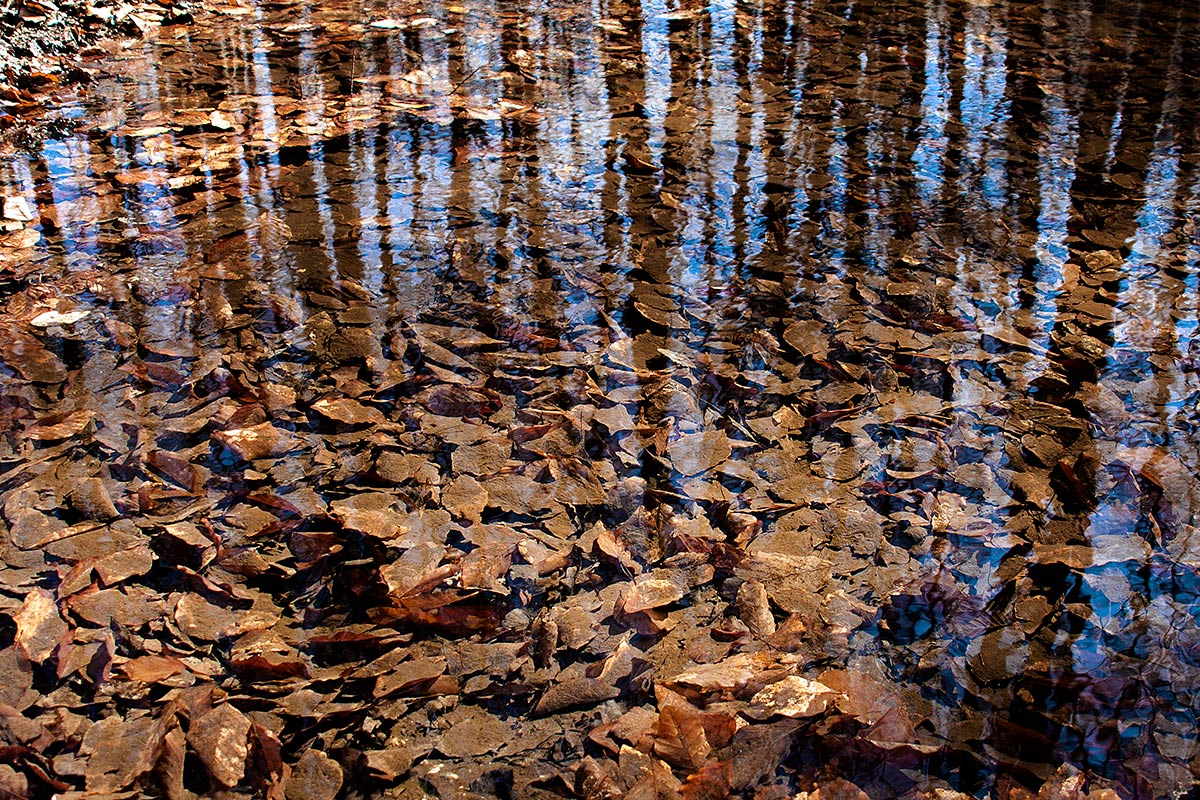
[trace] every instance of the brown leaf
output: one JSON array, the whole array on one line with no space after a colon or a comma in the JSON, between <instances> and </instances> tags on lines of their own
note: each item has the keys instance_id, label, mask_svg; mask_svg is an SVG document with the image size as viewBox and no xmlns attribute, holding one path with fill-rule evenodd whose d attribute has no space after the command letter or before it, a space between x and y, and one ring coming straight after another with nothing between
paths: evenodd
<instances>
[{"instance_id":1,"label":"brown leaf","mask_svg":"<svg viewBox=\"0 0 1200 800\"><path fill-rule=\"evenodd\" d=\"M655 731L654 752L669 763L693 772L699 769L711 751L711 746L707 740L699 713L680 706L668 706L660 711L658 724Z\"/></svg>"},{"instance_id":2,"label":"brown leaf","mask_svg":"<svg viewBox=\"0 0 1200 800\"><path fill-rule=\"evenodd\" d=\"M828 360L830 352L830 338L824 332L824 323L817 320L798 320L788 325L783 334L783 340L803 355L812 357L824 361Z\"/></svg>"},{"instance_id":3,"label":"brown leaf","mask_svg":"<svg viewBox=\"0 0 1200 800\"><path fill-rule=\"evenodd\" d=\"M471 475L466 474L458 476L452 485L446 488L442 494L442 505L455 516L474 523L480 522L485 508L487 504L488 496L486 489Z\"/></svg>"},{"instance_id":4,"label":"brown leaf","mask_svg":"<svg viewBox=\"0 0 1200 800\"><path fill-rule=\"evenodd\" d=\"M251 461L266 457L283 455L297 448L299 443L294 434L274 426L267 421L250 427L217 432L213 434L213 439L230 450L240 458L246 461Z\"/></svg>"},{"instance_id":5,"label":"brown leaf","mask_svg":"<svg viewBox=\"0 0 1200 800\"><path fill-rule=\"evenodd\" d=\"M398 558L380 570L380 576L387 586L389 594L396 596L413 595L455 573L455 567L442 568L440 564L447 551L446 546L432 542L426 542L420 545L408 549Z\"/></svg>"},{"instance_id":6,"label":"brown leaf","mask_svg":"<svg viewBox=\"0 0 1200 800\"><path fill-rule=\"evenodd\" d=\"M124 720L118 717L108 717L89 728L80 747L80 753L89 754L85 774L87 791L99 794L116 792L128 786L139 777L154 768L165 734L164 725L160 721L147 715L130 720Z\"/></svg>"},{"instance_id":7,"label":"brown leaf","mask_svg":"<svg viewBox=\"0 0 1200 800\"><path fill-rule=\"evenodd\" d=\"M237 624L238 616L236 612L210 603L197 593L188 592L178 596L174 611L174 620L179 627L189 638L206 641L215 641L229 634Z\"/></svg>"},{"instance_id":8,"label":"brown leaf","mask_svg":"<svg viewBox=\"0 0 1200 800\"><path fill-rule=\"evenodd\" d=\"M775 660L768 653L739 653L714 664L699 665L676 675L665 683L670 686L681 687L699 690L703 692L728 691L742 689L755 680L778 669Z\"/></svg>"},{"instance_id":9,"label":"brown leaf","mask_svg":"<svg viewBox=\"0 0 1200 800\"><path fill-rule=\"evenodd\" d=\"M294 767L285 787L286 800L334 800L343 784L343 771L339 764L319 751L310 749L304 753Z\"/></svg>"},{"instance_id":10,"label":"brown leaf","mask_svg":"<svg viewBox=\"0 0 1200 800\"><path fill-rule=\"evenodd\" d=\"M840 693L819 682L796 676L786 676L781 680L768 685L753 696L751 703L769 716L775 714L792 718L812 717L823 713L835 699L839 697Z\"/></svg>"},{"instance_id":11,"label":"brown leaf","mask_svg":"<svg viewBox=\"0 0 1200 800\"><path fill-rule=\"evenodd\" d=\"M211 777L223 786L232 787L238 784L244 776L248 751L247 738L251 723L248 717L227 702L214 708L193 721L187 735L188 742L204 764Z\"/></svg>"},{"instance_id":12,"label":"brown leaf","mask_svg":"<svg viewBox=\"0 0 1200 800\"><path fill-rule=\"evenodd\" d=\"M313 403L312 408L319 415L327 419L349 425L377 424L385 422L386 418L380 410L349 398L324 398Z\"/></svg>"},{"instance_id":13,"label":"brown leaf","mask_svg":"<svg viewBox=\"0 0 1200 800\"><path fill-rule=\"evenodd\" d=\"M147 683L156 683L162 680L187 671L186 665L177 658L170 656L147 655L133 659L120 666L119 670L131 680Z\"/></svg>"},{"instance_id":14,"label":"brown leaf","mask_svg":"<svg viewBox=\"0 0 1200 800\"><path fill-rule=\"evenodd\" d=\"M48 351L38 339L20 329L12 323L0 324L0 360L18 372L26 380L37 383L59 383L65 380L67 376L66 368L58 356Z\"/></svg>"},{"instance_id":15,"label":"brown leaf","mask_svg":"<svg viewBox=\"0 0 1200 800\"><path fill-rule=\"evenodd\" d=\"M16 641L23 649L30 660L35 663L41 663L50 655L70 630L60 614L53 594L45 589L36 589L25 596L21 609L12 617L17 626Z\"/></svg>"},{"instance_id":16,"label":"brown leaf","mask_svg":"<svg viewBox=\"0 0 1200 800\"><path fill-rule=\"evenodd\" d=\"M636 574L642 571L641 565L636 560L617 532L604 527L595 538L594 549L618 564L631 574Z\"/></svg>"},{"instance_id":17,"label":"brown leaf","mask_svg":"<svg viewBox=\"0 0 1200 800\"><path fill-rule=\"evenodd\" d=\"M734 789L745 789L756 785L766 776L772 774L792 749L794 736L802 723L792 720L785 720L778 723L746 726L737 731L727 751L723 751L721 755L733 765L731 784Z\"/></svg>"},{"instance_id":18,"label":"brown leaf","mask_svg":"<svg viewBox=\"0 0 1200 800\"><path fill-rule=\"evenodd\" d=\"M820 683L841 694L837 701L838 708L844 712L858 718L868 725L875 723L900 702L898 697L890 689L877 679L867 674L850 670L830 669L821 674L819 678Z\"/></svg>"},{"instance_id":19,"label":"brown leaf","mask_svg":"<svg viewBox=\"0 0 1200 800\"><path fill-rule=\"evenodd\" d=\"M746 625L752 634L761 638L769 637L776 632L776 623L770 610L767 592L763 584L755 580L751 579L744 582L739 588L736 598L736 605L739 617Z\"/></svg>"},{"instance_id":20,"label":"brown leaf","mask_svg":"<svg viewBox=\"0 0 1200 800\"><path fill-rule=\"evenodd\" d=\"M466 758L496 752L512 739L513 731L509 725L487 712L475 708L461 716L442 736L436 747L443 754L452 758Z\"/></svg>"},{"instance_id":21,"label":"brown leaf","mask_svg":"<svg viewBox=\"0 0 1200 800\"><path fill-rule=\"evenodd\" d=\"M591 740L614 753L620 751L613 738L636 745L646 736L652 733L658 724L658 715L644 707L636 706L617 719L594 728L588 735Z\"/></svg>"},{"instance_id":22,"label":"brown leaf","mask_svg":"<svg viewBox=\"0 0 1200 800\"><path fill-rule=\"evenodd\" d=\"M104 586L114 586L132 577L147 574L155 563L155 554L148 545L142 544L131 548L113 553L96 561L93 568Z\"/></svg>"},{"instance_id":23,"label":"brown leaf","mask_svg":"<svg viewBox=\"0 0 1200 800\"><path fill-rule=\"evenodd\" d=\"M623 596L622 609L625 613L634 613L668 605L682 599L685 593L682 580L672 580L675 576L667 577L667 570L656 570L652 573L638 576Z\"/></svg>"},{"instance_id":24,"label":"brown leaf","mask_svg":"<svg viewBox=\"0 0 1200 800\"><path fill-rule=\"evenodd\" d=\"M345 528L381 539L391 539L408 532L407 522L408 516L397 511L396 507L397 497L382 492L361 492L345 499L334 501L330 506L331 513Z\"/></svg>"},{"instance_id":25,"label":"brown leaf","mask_svg":"<svg viewBox=\"0 0 1200 800\"><path fill-rule=\"evenodd\" d=\"M121 516L101 478L89 478L80 482L74 489L69 496L71 507L86 519L106 522Z\"/></svg>"},{"instance_id":26,"label":"brown leaf","mask_svg":"<svg viewBox=\"0 0 1200 800\"><path fill-rule=\"evenodd\" d=\"M703 767L688 778L682 785L680 790L683 800L722 800L728 797L731 791L732 767L730 761L721 761L709 760Z\"/></svg>"},{"instance_id":27,"label":"brown leaf","mask_svg":"<svg viewBox=\"0 0 1200 800\"><path fill-rule=\"evenodd\" d=\"M413 752L405 747L391 747L386 749L365 751L368 769L389 781L397 779L407 773L413 764L414 758Z\"/></svg>"},{"instance_id":28,"label":"brown leaf","mask_svg":"<svg viewBox=\"0 0 1200 800\"><path fill-rule=\"evenodd\" d=\"M168 800L186 800L192 795L184 789L184 768L186 757L186 738L181 728L176 725L164 736L162 753L158 761L157 772Z\"/></svg>"},{"instance_id":29,"label":"brown leaf","mask_svg":"<svg viewBox=\"0 0 1200 800\"><path fill-rule=\"evenodd\" d=\"M585 677L568 679L551 687L540 699L533 712L538 715L546 715L567 709L593 706L601 702L619 696L620 692L616 687L604 681Z\"/></svg>"},{"instance_id":30,"label":"brown leaf","mask_svg":"<svg viewBox=\"0 0 1200 800\"><path fill-rule=\"evenodd\" d=\"M508 543L488 543L468 553L462 558L459 582L464 589L479 589L501 593L508 591L503 579L511 567L516 547Z\"/></svg>"},{"instance_id":31,"label":"brown leaf","mask_svg":"<svg viewBox=\"0 0 1200 800\"><path fill-rule=\"evenodd\" d=\"M52 441L70 438L78 435L87 429L95 416L95 412L86 408L69 412L59 412L46 415L25 430L25 434L28 438L40 441Z\"/></svg>"},{"instance_id":32,"label":"brown leaf","mask_svg":"<svg viewBox=\"0 0 1200 800\"><path fill-rule=\"evenodd\" d=\"M156 472L190 493L196 493L200 487L201 477L199 469L184 459L169 452L157 450L146 454L145 463Z\"/></svg>"},{"instance_id":33,"label":"brown leaf","mask_svg":"<svg viewBox=\"0 0 1200 800\"><path fill-rule=\"evenodd\" d=\"M683 475L688 476L694 475L714 469L728 460L732 452L728 436L722 431L716 430L700 433L683 435L667 445L667 454L674 469Z\"/></svg>"},{"instance_id":34,"label":"brown leaf","mask_svg":"<svg viewBox=\"0 0 1200 800\"><path fill-rule=\"evenodd\" d=\"M446 669L446 660L440 657L411 659L396 666L391 672L378 676L374 691L374 697L379 698L411 690L431 683L444 674Z\"/></svg>"},{"instance_id":35,"label":"brown leaf","mask_svg":"<svg viewBox=\"0 0 1200 800\"><path fill-rule=\"evenodd\" d=\"M29 796L28 791L28 782L25 776L6 764L0 764L0 800L21 800Z\"/></svg>"},{"instance_id":36,"label":"brown leaf","mask_svg":"<svg viewBox=\"0 0 1200 800\"><path fill-rule=\"evenodd\" d=\"M680 800L680 783L667 764L658 759L642 756L646 759L644 765L638 763L640 776L630 789L621 800ZM632 752L632 748L622 748L622 755Z\"/></svg>"},{"instance_id":37,"label":"brown leaf","mask_svg":"<svg viewBox=\"0 0 1200 800\"><path fill-rule=\"evenodd\" d=\"M422 394L420 399L423 405L435 414L453 417L488 417L502 407L500 395L489 389L477 389L456 385L439 385L428 390Z\"/></svg>"},{"instance_id":38,"label":"brown leaf","mask_svg":"<svg viewBox=\"0 0 1200 800\"><path fill-rule=\"evenodd\" d=\"M96 591L86 591L72 596L65 601L66 606L73 614L98 626L108 626L114 621L135 631L149 621L160 617L163 611L162 604L157 593L142 586L132 585L127 588L115 588Z\"/></svg>"},{"instance_id":39,"label":"brown leaf","mask_svg":"<svg viewBox=\"0 0 1200 800\"><path fill-rule=\"evenodd\" d=\"M901 705L894 705L885 712L868 728L860 736L885 749L893 749L899 745L903 745L919 749L931 746L919 744L916 739L916 735L912 721L906 709Z\"/></svg>"}]
</instances>

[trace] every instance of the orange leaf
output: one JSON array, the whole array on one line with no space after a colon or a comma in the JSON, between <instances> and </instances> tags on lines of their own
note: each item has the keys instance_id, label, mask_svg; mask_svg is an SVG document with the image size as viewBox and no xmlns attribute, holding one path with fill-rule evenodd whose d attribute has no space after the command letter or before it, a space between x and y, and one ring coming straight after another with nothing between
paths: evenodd
<instances>
[{"instance_id":1,"label":"orange leaf","mask_svg":"<svg viewBox=\"0 0 1200 800\"><path fill-rule=\"evenodd\" d=\"M123 665L118 669L132 680L147 683L156 683L169 677L182 673L187 670L186 665L176 657L148 655L133 659Z\"/></svg>"},{"instance_id":2,"label":"orange leaf","mask_svg":"<svg viewBox=\"0 0 1200 800\"><path fill-rule=\"evenodd\" d=\"M729 796L731 790L732 766L729 761L720 761L710 760L698 771L685 780L681 787L682 800L723 800Z\"/></svg>"},{"instance_id":3,"label":"orange leaf","mask_svg":"<svg viewBox=\"0 0 1200 800\"><path fill-rule=\"evenodd\" d=\"M671 764L692 771L698 770L712 750L706 738L700 714L678 706L668 706L660 712L654 745L655 753Z\"/></svg>"}]
</instances>

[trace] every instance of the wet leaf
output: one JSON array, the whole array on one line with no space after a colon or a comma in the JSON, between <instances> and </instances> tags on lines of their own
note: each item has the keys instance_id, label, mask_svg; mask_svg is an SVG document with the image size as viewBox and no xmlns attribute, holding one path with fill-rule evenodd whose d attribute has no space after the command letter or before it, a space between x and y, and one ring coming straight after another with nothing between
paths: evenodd
<instances>
[{"instance_id":1,"label":"wet leaf","mask_svg":"<svg viewBox=\"0 0 1200 800\"><path fill-rule=\"evenodd\" d=\"M599 703L618 696L620 693L619 689L605 681L586 677L578 677L568 679L553 685L540 698L535 708L535 713L541 715L553 714L568 709L594 706Z\"/></svg>"},{"instance_id":2,"label":"wet leaf","mask_svg":"<svg viewBox=\"0 0 1200 800\"><path fill-rule=\"evenodd\" d=\"M667 453L673 468L684 475L695 475L714 469L724 463L730 456L732 452L728 437L721 430L682 435L667 445Z\"/></svg>"},{"instance_id":3,"label":"wet leaf","mask_svg":"<svg viewBox=\"0 0 1200 800\"><path fill-rule=\"evenodd\" d=\"M27 380L38 383L59 383L66 379L67 375L65 366L58 356L48 351L39 340L10 323L0 322L0 359Z\"/></svg>"},{"instance_id":4,"label":"wet leaf","mask_svg":"<svg viewBox=\"0 0 1200 800\"><path fill-rule=\"evenodd\" d=\"M40 663L46 660L64 638L70 629L61 616L53 594L43 589L37 589L26 595L19 611L12 617L17 627L16 641L22 648L31 662Z\"/></svg>"},{"instance_id":5,"label":"wet leaf","mask_svg":"<svg viewBox=\"0 0 1200 800\"><path fill-rule=\"evenodd\" d=\"M163 723L149 716L142 716L125 721L118 717L107 717L88 729L79 750L88 755L85 775L87 791L100 794L117 792L129 786L137 779L153 769L165 734Z\"/></svg>"},{"instance_id":6,"label":"wet leaf","mask_svg":"<svg viewBox=\"0 0 1200 800\"><path fill-rule=\"evenodd\" d=\"M148 453L145 457L146 464L152 469L186 491L194 494L199 490L202 478L200 471L193 465L180 457L168 452L156 450Z\"/></svg>"},{"instance_id":7,"label":"wet leaf","mask_svg":"<svg viewBox=\"0 0 1200 800\"><path fill-rule=\"evenodd\" d=\"M513 729L507 724L483 711L474 711L458 716L449 730L443 733L437 747L440 752L453 758L464 758L498 752L514 735Z\"/></svg>"},{"instance_id":8,"label":"wet leaf","mask_svg":"<svg viewBox=\"0 0 1200 800\"><path fill-rule=\"evenodd\" d=\"M283 455L297 448L299 443L292 433L265 422L250 427L220 431L213 434L213 439L231 451L240 458L246 461L252 461L273 456Z\"/></svg>"},{"instance_id":9,"label":"wet leaf","mask_svg":"<svg viewBox=\"0 0 1200 800\"><path fill-rule=\"evenodd\" d=\"M24 197L17 195L7 195L3 197L2 211L4 219L20 222L26 222L34 220L34 214L31 205Z\"/></svg>"},{"instance_id":10,"label":"wet leaf","mask_svg":"<svg viewBox=\"0 0 1200 800\"><path fill-rule=\"evenodd\" d=\"M250 720L244 714L227 702L216 707L191 722L187 737L188 743L199 757L211 777L221 785L228 787L236 786L242 779L245 773L248 750L247 738L250 728Z\"/></svg>"},{"instance_id":11,"label":"wet leaf","mask_svg":"<svg viewBox=\"0 0 1200 800\"><path fill-rule=\"evenodd\" d=\"M684 800L722 800L730 795L732 775L732 765L727 761L709 761L698 771L686 779L681 787L681 794Z\"/></svg>"},{"instance_id":12,"label":"wet leaf","mask_svg":"<svg viewBox=\"0 0 1200 800\"><path fill-rule=\"evenodd\" d=\"M806 679L799 676L789 675L779 681L769 684L751 698L751 704L768 715L776 714L792 718L812 717L821 714L839 697L839 693L819 682Z\"/></svg>"},{"instance_id":13,"label":"wet leaf","mask_svg":"<svg viewBox=\"0 0 1200 800\"><path fill-rule=\"evenodd\" d=\"M385 418L382 412L373 407L365 405L349 398L325 398L314 403L312 407L318 414L327 419L349 425L376 424L384 422Z\"/></svg>"},{"instance_id":14,"label":"wet leaf","mask_svg":"<svg viewBox=\"0 0 1200 800\"><path fill-rule=\"evenodd\" d=\"M762 584L754 580L747 580L739 587L736 599L736 605L740 619L745 623L750 632L759 637L768 637L776 632L776 623L770 610L767 592Z\"/></svg>"},{"instance_id":15,"label":"wet leaf","mask_svg":"<svg viewBox=\"0 0 1200 800\"><path fill-rule=\"evenodd\" d=\"M177 658L169 656L158 656L148 655L133 659L121 665L119 669L131 680L147 683L155 683L187 671L186 665Z\"/></svg>"},{"instance_id":16,"label":"wet leaf","mask_svg":"<svg viewBox=\"0 0 1200 800\"><path fill-rule=\"evenodd\" d=\"M669 706L661 709L657 726L654 732L654 752L668 762L690 772L696 772L707 758L712 749L706 738L699 713L677 706Z\"/></svg>"},{"instance_id":17,"label":"wet leaf","mask_svg":"<svg viewBox=\"0 0 1200 800\"><path fill-rule=\"evenodd\" d=\"M342 786L343 780L343 771L339 764L318 750L306 750L293 768L285 786L285 800L334 800Z\"/></svg>"}]
</instances>

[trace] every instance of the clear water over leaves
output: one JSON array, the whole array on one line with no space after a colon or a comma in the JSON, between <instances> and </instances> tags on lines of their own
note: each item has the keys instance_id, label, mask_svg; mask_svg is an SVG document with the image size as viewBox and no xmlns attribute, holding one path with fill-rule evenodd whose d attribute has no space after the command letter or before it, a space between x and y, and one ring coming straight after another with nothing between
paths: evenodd
<instances>
[{"instance_id":1,"label":"clear water over leaves","mask_svg":"<svg viewBox=\"0 0 1200 800\"><path fill-rule=\"evenodd\" d=\"M735 2L375 4L233 3L88 61L97 78L86 97L62 96L53 113L79 123L73 132L1 163L0 490L0 714L6 722L0 794L289 797L716 797L1157 798L1187 794L1200 763L1196 730L1200 575L1200 310L1200 17L1187 4L1054 2Z\"/></svg>"}]
</instances>

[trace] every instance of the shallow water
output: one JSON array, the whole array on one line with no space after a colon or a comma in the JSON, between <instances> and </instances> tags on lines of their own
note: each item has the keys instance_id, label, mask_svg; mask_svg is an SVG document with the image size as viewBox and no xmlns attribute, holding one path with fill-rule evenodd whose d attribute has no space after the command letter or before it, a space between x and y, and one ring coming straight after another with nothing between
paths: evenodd
<instances>
[{"instance_id":1,"label":"shallow water","mask_svg":"<svg viewBox=\"0 0 1200 800\"><path fill-rule=\"evenodd\" d=\"M241 708L273 719L286 762L317 738L329 752L390 751L406 737L424 790L466 796L439 783L437 764L452 763L487 797L492 756L460 745L477 709L496 740L543 735L542 749L501 751L513 797L565 792L583 754L619 793L642 779L604 769L619 758L582 734L685 683L693 704L754 729L738 685L716 699L678 677L688 668L753 652L841 692L836 711L806 716L771 770L725 782L734 794L775 782L780 797L847 779L873 797L919 796L941 786L974 795L1070 797L1074 780L1127 797L1175 796L1191 790L1198 750L1200 399L1200 16L1188 4L1051 2L562 3L550 10L469 0L462 4L238 3L90 60L98 78L87 96L63 97L53 113L79 123L73 132L0 164L9 234L0 241L0 408L12 432L0 441L7 536L2 613L15 620L35 585L49 591L74 648L107 647L116 668L139 653L190 654L186 685L220 684ZM414 658L441 659L465 642L530 643L524 666L480 689L467 671L398 710L390 691L356 689L350 669L394 644L411 636ZM26 718L67 705L93 720L158 705L111 699L18 621L0 630L0 644L40 666ZM582 664L610 664L624 645L639 653L607 693L548 710L545 701ZM240 669L236 643L268 627L300 668ZM186 592L269 621L205 630L178 606ZM131 617L78 600L115 588L155 610ZM740 587L763 585L775 632L755 629ZM121 545L55 551L101 523ZM279 698L303 690L333 705L302 713ZM197 792L218 778L189 755L186 778ZM679 781L703 772L696 764L658 749ZM375 765L360 775L367 794L417 777L381 779ZM60 736L43 756L76 755L79 743ZM95 645L117 627L144 644ZM137 551L109 575L91 562ZM329 653L338 630L362 652ZM733 760L708 730L714 765ZM107 499L78 500L82 481Z\"/></svg>"}]
</instances>

